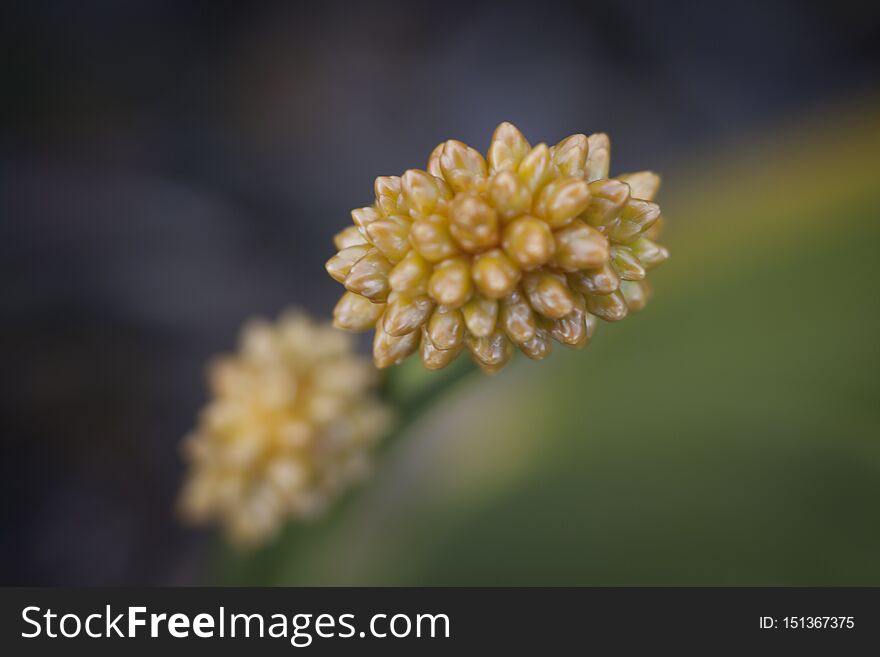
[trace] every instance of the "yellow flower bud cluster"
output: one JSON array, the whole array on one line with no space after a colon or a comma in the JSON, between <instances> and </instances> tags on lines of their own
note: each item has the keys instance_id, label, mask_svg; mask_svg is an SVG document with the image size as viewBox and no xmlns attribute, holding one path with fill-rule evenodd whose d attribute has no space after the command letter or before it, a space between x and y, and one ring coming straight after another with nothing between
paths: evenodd
<instances>
[{"instance_id":1,"label":"yellow flower bud cluster","mask_svg":"<svg viewBox=\"0 0 880 657\"><path fill-rule=\"evenodd\" d=\"M590 341L598 319L615 322L644 307L649 293L645 272L667 259L668 251L655 242L661 222L660 209L652 200L659 186L659 176L648 171L608 178L610 147L606 134L572 135L550 148L544 143L532 147L514 125L503 122L494 132L487 156L457 140L447 141L434 148L425 171L409 170L400 177L386 176L375 179L375 204L352 211L353 225L334 236L338 253L327 262L326 271L347 289L334 310L334 326L356 332L375 328L373 354L376 367L388 367L419 349L424 366L433 369L445 367L465 349L486 372L497 372L510 360L515 346L535 360L548 356L553 340L578 348Z\"/></svg>"},{"instance_id":2,"label":"yellow flower bud cluster","mask_svg":"<svg viewBox=\"0 0 880 657\"><path fill-rule=\"evenodd\" d=\"M390 412L380 404L374 392L377 376L370 361L354 354L351 337L325 324L319 324L300 313L288 312L275 324L262 320L251 321L243 330L239 352L216 360L208 369L212 398L200 416L197 428L184 442L184 454L191 467L179 501L184 516L193 523L221 522L232 542L241 545L256 545L271 537L288 517L308 517L319 513L345 489L365 476L369 468L371 448L389 427Z\"/></svg>"}]
</instances>

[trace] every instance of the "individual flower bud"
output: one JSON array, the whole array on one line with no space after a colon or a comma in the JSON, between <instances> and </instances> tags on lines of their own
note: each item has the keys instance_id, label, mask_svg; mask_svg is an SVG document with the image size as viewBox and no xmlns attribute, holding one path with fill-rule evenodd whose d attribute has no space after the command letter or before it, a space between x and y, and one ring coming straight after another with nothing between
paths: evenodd
<instances>
[{"instance_id":1,"label":"individual flower bud","mask_svg":"<svg viewBox=\"0 0 880 657\"><path fill-rule=\"evenodd\" d=\"M364 297L347 291L335 306L333 313L333 323L336 328L354 331L363 331L372 328L384 310L385 304L373 303Z\"/></svg>"},{"instance_id":2,"label":"individual flower bud","mask_svg":"<svg viewBox=\"0 0 880 657\"><path fill-rule=\"evenodd\" d=\"M668 253L667 249L644 237L642 237L634 242L631 246L632 251L647 271L663 263L668 257Z\"/></svg>"},{"instance_id":3,"label":"individual flower bud","mask_svg":"<svg viewBox=\"0 0 880 657\"><path fill-rule=\"evenodd\" d=\"M551 353L552 347L551 335L546 329L539 328L532 338L518 345L523 352L530 358L534 360L540 360L547 357Z\"/></svg>"},{"instance_id":4,"label":"individual flower bud","mask_svg":"<svg viewBox=\"0 0 880 657\"><path fill-rule=\"evenodd\" d=\"M523 279L523 289L532 307L538 312L546 317L557 319L569 314L574 308L575 298L567 284L565 276L547 271L528 272Z\"/></svg>"},{"instance_id":5,"label":"individual flower bud","mask_svg":"<svg viewBox=\"0 0 880 657\"><path fill-rule=\"evenodd\" d=\"M395 216L390 218L378 220L368 225L366 229L368 240L392 263L396 263L403 259L410 249L409 238L410 222L402 218Z\"/></svg>"},{"instance_id":6,"label":"individual flower bud","mask_svg":"<svg viewBox=\"0 0 880 657\"><path fill-rule=\"evenodd\" d=\"M550 151L546 144L540 144L532 149L523 159L520 163L517 169L517 173L520 179L529 190L533 194L546 184L554 172L552 170Z\"/></svg>"},{"instance_id":7,"label":"individual flower bud","mask_svg":"<svg viewBox=\"0 0 880 657\"><path fill-rule=\"evenodd\" d=\"M585 181L574 178L563 178L546 185L537 196L533 208L534 215L545 220L553 228L559 228L568 224L588 207L591 195L588 185Z\"/></svg>"},{"instance_id":8,"label":"individual flower bud","mask_svg":"<svg viewBox=\"0 0 880 657\"><path fill-rule=\"evenodd\" d=\"M554 232L556 246L554 259L554 263L560 268L568 272L575 272L579 270L590 269L602 266L609 259L608 239L598 231L579 220L575 220L571 224Z\"/></svg>"},{"instance_id":9,"label":"individual flower bud","mask_svg":"<svg viewBox=\"0 0 880 657\"><path fill-rule=\"evenodd\" d=\"M620 291L623 296L629 311L632 312L639 312L647 305L648 296L642 285L642 281L621 281Z\"/></svg>"},{"instance_id":10,"label":"individual flower bud","mask_svg":"<svg viewBox=\"0 0 880 657\"><path fill-rule=\"evenodd\" d=\"M630 198L630 187L618 180L603 180L592 181L589 185L591 196L590 202L582 217L589 225L599 228L612 223L617 217Z\"/></svg>"},{"instance_id":11,"label":"individual flower bud","mask_svg":"<svg viewBox=\"0 0 880 657\"><path fill-rule=\"evenodd\" d=\"M502 245L505 251L510 257L521 269L526 270L534 269L548 262L555 253L555 243L552 232L547 223L536 218L526 215L511 222L505 226L502 236Z\"/></svg>"},{"instance_id":12,"label":"individual flower bud","mask_svg":"<svg viewBox=\"0 0 880 657\"><path fill-rule=\"evenodd\" d=\"M354 263L343 283L348 290L365 297L375 302L385 301L389 291L388 275L391 269L391 264L378 250L372 249Z\"/></svg>"},{"instance_id":13,"label":"individual flower bud","mask_svg":"<svg viewBox=\"0 0 880 657\"><path fill-rule=\"evenodd\" d=\"M659 218L660 212L659 207L651 202L631 198L621 211L617 219L607 226L602 228L611 241L622 244L628 244L635 240Z\"/></svg>"},{"instance_id":14,"label":"individual flower bud","mask_svg":"<svg viewBox=\"0 0 880 657\"><path fill-rule=\"evenodd\" d=\"M426 169L428 173L435 177L442 178L443 176L443 171L440 162L440 158L446 143L446 141L437 145L430 154Z\"/></svg>"},{"instance_id":15,"label":"individual flower bud","mask_svg":"<svg viewBox=\"0 0 880 657\"><path fill-rule=\"evenodd\" d=\"M445 367L459 356L464 347L463 342L454 347L446 350L440 349L434 344L428 332L427 328L422 326L422 337L420 345L420 353L422 362L427 369L435 370Z\"/></svg>"},{"instance_id":16,"label":"individual flower bud","mask_svg":"<svg viewBox=\"0 0 880 657\"><path fill-rule=\"evenodd\" d=\"M346 247L341 250L334 256L329 259L325 265L326 270L337 282L344 283L354 264L372 250L371 246L367 244Z\"/></svg>"},{"instance_id":17,"label":"individual flower bud","mask_svg":"<svg viewBox=\"0 0 880 657\"><path fill-rule=\"evenodd\" d=\"M568 275L570 287L574 290L586 294L603 295L610 294L619 288L620 279L613 268L609 263L596 269L580 271Z\"/></svg>"},{"instance_id":18,"label":"individual flower bud","mask_svg":"<svg viewBox=\"0 0 880 657\"><path fill-rule=\"evenodd\" d=\"M587 295L587 307L589 312L606 321L612 322L619 321L625 318L627 314L627 305L621 293L619 291L604 295Z\"/></svg>"},{"instance_id":19,"label":"individual flower bud","mask_svg":"<svg viewBox=\"0 0 880 657\"><path fill-rule=\"evenodd\" d=\"M554 321L551 328L551 336L558 341L571 347L578 348L585 346L592 336L597 322L595 317L586 311L586 302L583 295L577 294L575 298L575 308L567 315Z\"/></svg>"},{"instance_id":20,"label":"individual flower bud","mask_svg":"<svg viewBox=\"0 0 880 657\"><path fill-rule=\"evenodd\" d=\"M588 141L588 155L586 163L586 180L590 182L601 179L608 178L610 163L610 142L608 136L603 133L597 133L589 136Z\"/></svg>"},{"instance_id":21,"label":"individual flower bud","mask_svg":"<svg viewBox=\"0 0 880 657\"><path fill-rule=\"evenodd\" d=\"M492 137L487 159L490 171L515 170L531 148L529 144L519 130L510 123L504 122L497 127Z\"/></svg>"},{"instance_id":22,"label":"individual flower bud","mask_svg":"<svg viewBox=\"0 0 880 657\"><path fill-rule=\"evenodd\" d=\"M553 149L553 163L562 176L573 177L580 179L584 178L586 171L586 163L589 150L588 139L584 134L574 134L559 142Z\"/></svg>"},{"instance_id":23,"label":"individual flower bud","mask_svg":"<svg viewBox=\"0 0 880 657\"><path fill-rule=\"evenodd\" d=\"M403 196L413 218L425 217L434 213L442 202L452 196L446 183L442 179L435 177L424 171L412 169L404 173L401 179L401 185Z\"/></svg>"},{"instance_id":24,"label":"individual flower bud","mask_svg":"<svg viewBox=\"0 0 880 657\"><path fill-rule=\"evenodd\" d=\"M186 520L197 524L219 522L232 542L241 547L254 547L271 539L289 517L303 519L318 514L367 474L372 448L389 426L390 412L377 401L375 369L354 353L349 336L297 313L287 313L276 323L261 321L247 324L238 353L215 361L208 372L212 398L183 447L189 470L178 503Z\"/></svg>"},{"instance_id":25,"label":"individual flower bud","mask_svg":"<svg viewBox=\"0 0 880 657\"><path fill-rule=\"evenodd\" d=\"M499 232L497 213L486 201L476 194L462 194L456 195L450 206L450 232L452 236L464 250L471 252L477 252L493 246L498 242Z\"/></svg>"},{"instance_id":26,"label":"individual flower bud","mask_svg":"<svg viewBox=\"0 0 880 657\"><path fill-rule=\"evenodd\" d=\"M496 210L503 221L508 221L518 216L525 214L530 210L532 202L532 195L528 188L516 174L510 171L500 171L493 175L488 185L488 197L490 202Z\"/></svg>"},{"instance_id":27,"label":"individual flower bud","mask_svg":"<svg viewBox=\"0 0 880 657\"><path fill-rule=\"evenodd\" d=\"M474 149L457 140L449 140L444 144L439 158L439 162L443 177L455 192L466 192L470 190L477 189L483 184L487 176L487 165L482 155Z\"/></svg>"},{"instance_id":28,"label":"individual flower bud","mask_svg":"<svg viewBox=\"0 0 880 657\"><path fill-rule=\"evenodd\" d=\"M621 181L628 184L631 190L631 194L632 198L649 201L653 200L660 186L660 176L651 171L642 171L640 172L622 174L616 177Z\"/></svg>"},{"instance_id":29,"label":"individual flower bud","mask_svg":"<svg viewBox=\"0 0 880 657\"><path fill-rule=\"evenodd\" d=\"M450 257L459 252L459 248L450 232L447 218L441 215L432 215L414 221L410 230L410 241L414 249L427 261L435 263Z\"/></svg>"},{"instance_id":30,"label":"individual flower bud","mask_svg":"<svg viewBox=\"0 0 880 657\"><path fill-rule=\"evenodd\" d=\"M441 350L449 350L461 346L463 342L466 328L463 313L457 309L437 308L432 314L426 328L432 344Z\"/></svg>"},{"instance_id":31,"label":"individual flower bud","mask_svg":"<svg viewBox=\"0 0 880 657\"><path fill-rule=\"evenodd\" d=\"M486 337L494 331L498 315L498 302L494 300L475 295L471 300L462 307L462 312L468 332L477 337Z\"/></svg>"},{"instance_id":32,"label":"individual flower bud","mask_svg":"<svg viewBox=\"0 0 880 657\"><path fill-rule=\"evenodd\" d=\"M471 295L473 290L470 267L466 259L458 257L445 260L437 265L429 281L428 290L431 297L439 304L448 308L457 308L467 302Z\"/></svg>"},{"instance_id":33,"label":"individual flower bud","mask_svg":"<svg viewBox=\"0 0 880 657\"><path fill-rule=\"evenodd\" d=\"M382 216L376 208L372 207L365 207L352 210L351 214L353 222L359 229L362 235L366 238L368 237L366 231L368 225L382 218Z\"/></svg>"},{"instance_id":34,"label":"individual flower bud","mask_svg":"<svg viewBox=\"0 0 880 657\"><path fill-rule=\"evenodd\" d=\"M618 275L622 280L637 281L644 279L646 274L645 269L630 248L619 246L615 246L611 248L611 263Z\"/></svg>"},{"instance_id":35,"label":"individual flower bud","mask_svg":"<svg viewBox=\"0 0 880 657\"><path fill-rule=\"evenodd\" d=\"M334 245L340 251L349 247L354 246L364 245L368 244L367 240L362 236L359 230L356 226L350 226L341 231L334 236Z\"/></svg>"},{"instance_id":36,"label":"individual flower bud","mask_svg":"<svg viewBox=\"0 0 880 657\"><path fill-rule=\"evenodd\" d=\"M533 338L538 327L537 319L533 310L524 297L519 291L515 291L500 303L499 318L499 324L510 339L517 344L521 344Z\"/></svg>"},{"instance_id":37,"label":"individual flower bud","mask_svg":"<svg viewBox=\"0 0 880 657\"><path fill-rule=\"evenodd\" d=\"M434 307L433 301L427 296L412 297L395 293L389 299L383 319L384 330L391 336L398 337L416 330L426 321Z\"/></svg>"},{"instance_id":38,"label":"individual flower bud","mask_svg":"<svg viewBox=\"0 0 880 657\"><path fill-rule=\"evenodd\" d=\"M474 260L472 267L472 275L475 285L482 295L490 299L498 299L508 296L520 280L521 272L502 250L494 249L477 256Z\"/></svg>"},{"instance_id":39,"label":"individual flower bud","mask_svg":"<svg viewBox=\"0 0 880 657\"><path fill-rule=\"evenodd\" d=\"M532 148L516 127L504 122L495 131L485 160L477 151L454 139L440 143L430 155L426 171L410 170L401 177L376 178L376 205L352 212L353 226L334 237L339 253L327 263L328 272L354 295L338 303L336 324L365 328L377 314L376 363L387 365L418 347L413 336L418 336L421 357L428 368L444 367L466 343L482 368L494 372L505 364L514 345L533 359L550 354L551 339L575 348L587 343L599 318L614 322L643 305L648 296L646 272L667 258L669 253L657 243L662 217L653 200L660 178L648 170L609 179L610 142L605 134L571 135L550 148L543 142Z\"/></svg>"},{"instance_id":40,"label":"individual flower bud","mask_svg":"<svg viewBox=\"0 0 880 657\"><path fill-rule=\"evenodd\" d=\"M398 363L414 352L419 347L420 333L415 331L399 336L391 336L385 331L383 317L375 325L375 334L373 344L373 360L376 367L382 369Z\"/></svg>"},{"instance_id":41,"label":"individual flower bud","mask_svg":"<svg viewBox=\"0 0 880 657\"><path fill-rule=\"evenodd\" d=\"M374 189L377 205L379 209L384 216L390 216L407 213L407 209L401 191L401 179L397 176L380 176L375 179Z\"/></svg>"},{"instance_id":42,"label":"individual flower bud","mask_svg":"<svg viewBox=\"0 0 880 657\"><path fill-rule=\"evenodd\" d=\"M432 267L418 252L411 250L391 271L389 275L389 285L394 292L412 296L426 294L428 281L432 271Z\"/></svg>"},{"instance_id":43,"label":"individual flower bud","mask_svg":"<svg viewBox=\"0 0 880 657\"><path fill-rule=\"evenodd\" d=\"M504 333L496 329L493 333L485 337L468 336L466 343L473 359L484 372L491 374L497 373L504 367L513 355L513 346Z\"/></svg>"}]
</instances>

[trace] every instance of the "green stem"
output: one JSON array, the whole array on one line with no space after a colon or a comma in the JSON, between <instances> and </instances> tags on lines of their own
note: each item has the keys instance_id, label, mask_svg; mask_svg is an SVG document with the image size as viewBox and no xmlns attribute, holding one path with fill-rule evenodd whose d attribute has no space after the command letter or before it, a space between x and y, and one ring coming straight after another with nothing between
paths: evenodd
<instances>
[{"instance_id":1,"label":"green stem","mask_svg":"<svg viewBox=\"0 0 880 657\"><path fill-rule=\"evenodd\" d=\"M397 421L391 434L384 442L390 444L406 431L413 422L423 415L425 411L438 401L446 391L479 370L468 358L459 358L444 369L433 371L425 369L418 359L412 359L387 371L381 387L381 394L384 401L393 407L397 414Z\"/></svg>"}]
</instances>

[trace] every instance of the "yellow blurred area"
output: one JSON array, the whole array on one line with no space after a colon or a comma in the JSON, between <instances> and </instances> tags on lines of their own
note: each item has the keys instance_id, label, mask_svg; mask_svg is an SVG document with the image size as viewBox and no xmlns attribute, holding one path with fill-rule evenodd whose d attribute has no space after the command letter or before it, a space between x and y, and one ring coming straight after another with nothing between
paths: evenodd
<instances>
[{"instance_id":1,"label":"yellow blurred area","mask_svg":"<svg viewBox=\"0 0 880 657\"><path fill-rule=\"evenodd\" d=\"M878 393L878 276L875 246L880 238L880 99L873 97L847 107L824 111L685 159L677 170L665 172L660 196L672 259L651 276L656 294L645 311L616 325L601 325L590 346L577 353L558 346L550 360L538 363L521 358L495 378L472 373L442 395L430 409L389 446L371 481L335 513L314 526L292 527L277 545L251 557L225 554L219 563L219 581L322 585L880 585L880 397ZM391 376L427 386L431 377L413 358Z\"/></svg>"}]
</instances>

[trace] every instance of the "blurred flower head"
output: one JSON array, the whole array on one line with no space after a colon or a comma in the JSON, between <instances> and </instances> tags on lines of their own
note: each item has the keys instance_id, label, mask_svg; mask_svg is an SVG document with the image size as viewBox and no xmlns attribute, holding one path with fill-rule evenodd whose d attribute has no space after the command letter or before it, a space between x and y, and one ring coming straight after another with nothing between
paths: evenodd
<instances>
[{"instance_id":1,"label":"blurred flower head","mask_svg":"<svg viewBox=\"0 0 880 657\"><path fill-rule=\"evenodd\" d=\"M355 332L375 328L373 355L376 367L388 367L418 350L426 368L444 368L466 348L484 371L497 372L508 362L516 346L533 360L549 355L553 340L575 348L589 342L598 320L617 321L645 306L649 293L645 272L668 258L667 250L655 243L660 225L660 209L652 200L659 186L659 176L648 171L608 178L610 147L606 134L572 135L552 147L542 144L532 147L514 125L504 122L495 130L486 159L476 150L454 139L440 144L430 156L426 171L410 170L400 176L377 177L375 184L376 204L352 211L353 225L335 236L338 253L327 262L327 271L347 289L334 310L334 325Z\"/></svg>"},{"instance_id":2,"label":"blurred flower head","mask_svg":"<svg viewBox=\"0 0 880 657\"><path fill-rule=\"evenodd\" d=\"M211 399L201 414L195 431L185 439L184 454L191 468L179 500L184 517L194 523L221 522L232 542L241 545L257 545L272 536L288 517L303 518L313 516L325 509L338 495L368 473L372 447L389 427L390 415L375 394L377 375L369 361L353 353L350 336L297 312L287 312L275 323L256 319L245 325L237 354L220 357L208 367Z\"/></svg>"}]
</instances>

